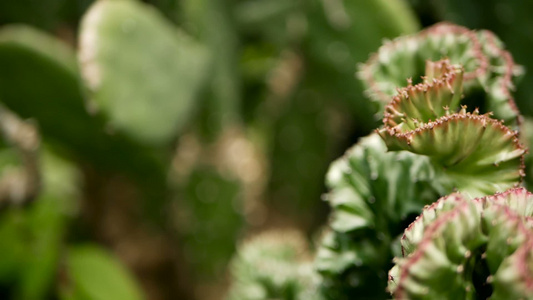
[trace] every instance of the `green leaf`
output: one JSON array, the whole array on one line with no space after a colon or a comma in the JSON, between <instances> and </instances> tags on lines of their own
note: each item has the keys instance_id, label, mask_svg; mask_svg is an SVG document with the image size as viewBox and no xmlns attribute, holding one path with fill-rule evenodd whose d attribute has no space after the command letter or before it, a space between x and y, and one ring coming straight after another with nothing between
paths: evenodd
<instances>
[{"instance_id":1,"label":"green leaf","mask_svg":"<svg viewBox=\"0 0 533 300\"><path fill-rule=\"evenodd\" d=\"M23 25L11 25L1 28L0 33L0 94L0 99L12 110L24 118L36 118L43 135L49 136L56 140L69 140L73 145L82 144L80 136L93 140L95 136L95 123L85 110L84 101L77 72L77 66L74 51L62 42L47 34Z\"/></svg>"},{"instance_id":2,"label":"green leaf","mask_svg":"<svg viewBox=\"0 0 533 300\"><path fill-rule=\"evenodd\" d=\"M67 253L66 270L70 285L61 290L63 299L80 300L135 300L144 299L144 296L131 275L117 259L106 251L94 245L79 246L71 247Z\"/></svg>"},{"instance_id":3,"label":"green leaf","mask_svg":"<svg viewBox=\"0 0 533 300\"><path fill-rule=\"evenodd\" d=\"M193 112L197 92L202 86L206 70L207 55L204 49L168 22L153 8L136 1L116 0L118 1L97 1L87 12L82 21L79 41L80 45L79 58L85 82L92 95L92 99L96 105L109 119L110 126L144 143L153 145L166 144L182 130Z\"/></svg>"}]
</instances>

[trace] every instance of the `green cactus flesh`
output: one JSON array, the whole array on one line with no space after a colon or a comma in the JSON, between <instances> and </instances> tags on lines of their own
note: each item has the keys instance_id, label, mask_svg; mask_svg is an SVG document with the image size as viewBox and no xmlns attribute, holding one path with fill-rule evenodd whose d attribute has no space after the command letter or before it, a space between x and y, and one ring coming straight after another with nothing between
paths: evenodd
<instances>
[{"instance_id":1,"label":"green cactus flesh","mask_svg":"<svg viewBox=\"0 0 533 300\"><path fill-rule=\"evenodd\" d=\"M387 270L396 265L390 272L388 289L397 298L457 299L504 298L506 294L524 298L531 297L531 237L533 205L529 204L530 194L516 187L524 175L523 157L526 151L519 141L517 133L503 124L518 127L520 118L511 95L513 79L520 71L494 35L487 31L474 32L452 24L439 24L416 35L399 38L383 46L362 68L360 75L367 86L370 97L379 102L383 109L385 127L363 138L342 157L332 163L325 180L329 190L325 197L332 209L332 215L317 248L314 266L320 277L319 295L326 299L387 299L386 286ZM419 84L407 79L408 87L398 89L408 77L422 78ZM473 199L515 187L510 191L490 197ZM258 258L246 260L240 253L239 264L262 260ZM402 237L403 231L423 210L423 215L412 224ZM436 201L439 197L456 191L461 192ZM262 292L259 298L279 296ZM466 104L479 106L468 113ZM259 267L246 267L255 272ZM394 256L402 258L391 261Z\"/></svg>"},{"instance_id":2,"label":"green cactus flesh","mask_svg":"<svg viewBox=\"0 0 533 300\"><path fill-rule=\"evenodd\" d=\"M503 45L495 35L488 31L471 31L463 27L446 23L440 23L418 33L414 35L400 37L383 45L360 69L359 76L366 87L368 96L380 104L382 108L390 102L391 97L395 95L397 87L404 86L406 78L412 78L416 81L423 74L426 61L437 61L445 58L449 59L451 63L463 66L465 70L464 77L466 102L479 107L484 112L493 111L496 118L501 119L514 128L518 126L520 120L520 116L511 93L514 88L513 80L522 73L522 69L514 63L511 55L503 49Z\"/></svg>"},{"instance_id":3,"label":"green cactus flesh","mask_svg":"<svg viewBox=\"0 0 533 300\"><path fill-rule=\"evenodd\" d=\"M388 289L396 299L487 299L533 299L533 235L531 219L533 215L533 195L522 188L516 188L495 195L471 200L462 194L455 194L445 197L425 208L421 215L407 228L401 240L403 257L395 259L396 264L390 272Z\"/></svg>"},{"instance_id":4,"label":"green cactus flesh","mask_svg":"<svg viewBox=\"0 0 533 300\"><path fill-rule=\"evenodd\" d=\"M440 175L438 180L447 190L456 188L473 196L486 195L512 187L524 176L523 157L526 151L520 143L516 132L512 131L500 121L491 118L490 114L480 115L476 109L473 113L467 112L465 105L457 113L461 96L463 75L462 67L449 65L447 60L428 64L426 71L430 76L424 78L424 82L398 90L398 95L385 107L384 128L378 131L387 145L388 149L393 151L404 150L429 157L436 170Z\"/></svg>"},{"instance_id":5,"label":"green cactus flesh","mask_svg":"<svg viewBox=\"0 0 533 300\"><path fill-rule=\"evenodd\" d=\"M467 113L467 106L461 106L464 79L470 76L461 65L450 65L450 59L426 63L426 75L421 83L414 85L409 81L409 86L398 90L397 94L385 108L383 128L377 131L382 140L375 134L363 139L342 158L332 164L327 177L327 184L331 191L326 196L333 210L329 230L322 238L315 263L316 268L323 278L323 294L332 299L347 299L351 297L386 298L379 291L384 290L380 284L392 256L401 254L399 236L414 215L418 215L424 205L431 203L441 196L457 190L464 193L464 197L473 198L495 193L518 185L524 175L523 157L526 151L520 143L516 132L503 125L503 122L491 118L489 113L480 115L477 109Z\"/></svg>"},{"instance_id":6,"label":"green cactus flesh","mask_svg":"<svg viewBox=\"0 0 533 300\"><path fill-rule=\"evenodd\" d=\"M348 150L345 156L332 163L326 181L331 191L325 196L333 209L329 230L322 238L315 260L315 267L322 277L322 293L329 299L348 299L355 297L378 299L386 299L385 287L386 271L390 266L395 246L399 250L399 243L394 241L408 223L412 216L418 215L424 205L431 203L438 198L439 193L431 186L435 178L435 173L427 157L417 155L404 151L387 153L385 144L376 133L360 140L358 144Z\"/></svg>"}]
</instances>

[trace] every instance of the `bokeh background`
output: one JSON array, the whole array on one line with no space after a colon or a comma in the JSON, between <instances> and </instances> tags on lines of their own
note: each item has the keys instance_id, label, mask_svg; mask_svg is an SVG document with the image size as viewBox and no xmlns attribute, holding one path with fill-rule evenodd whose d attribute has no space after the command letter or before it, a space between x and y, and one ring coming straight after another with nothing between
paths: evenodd
<instances>
[{"instance_id":1,"label":"bokeh background","mask_svg":"<svg viewBox=\"0 0 533 300\"><path fill-rule=\"evenodd\" d=\"M0 0L0 102L12 112L36 125L42 140L38 159L43 182L39 195L31 204L3 206L0 212L0 299L223 299L230 282L227 266L240 242L270 228L289 228L304 232L311 243L319 229L325 224L329 211L321 196L325 191L323 180L329 163L360 138L378 126L373 104L366 99L356 76L357 64L363 62L387 39L417 31L436 22L449 21L475 29L489 29L496 33L526 72L516 90L516 101L524 116L533 115L533 59L529 53L533 47L533 2L514 0L176 0ZM0 150L0 168L4 179L13 175L10 171L25 166L14 145L4 138ZM104 25L94 27L97 17ZM91 57L94 50L103 55Z\"/></svg>"}]
</instances>

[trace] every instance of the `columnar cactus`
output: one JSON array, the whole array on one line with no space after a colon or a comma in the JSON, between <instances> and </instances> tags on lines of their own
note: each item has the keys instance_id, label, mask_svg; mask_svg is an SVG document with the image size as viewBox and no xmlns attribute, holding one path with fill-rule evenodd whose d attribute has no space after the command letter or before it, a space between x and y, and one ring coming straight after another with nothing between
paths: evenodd
<instances>
[{"instance_id":1,"label":"columnar cactus","mask_svg":"<svg viewBox=\"0 0 533 300\"><path fill-rule=\"evenodd\" d=\"M444 297L448 299L484 299L488 297L492 299L531 299L533 295L533 230L533 195L521 187L490 196L471 200L461 194L454 194L442 198L433 204L426 207L422 213L406 230L401 240L402 248L402 258L396 259L396 264L389 274L389 289L396 299L435 299Z\"/></svg>"}]
</instances>

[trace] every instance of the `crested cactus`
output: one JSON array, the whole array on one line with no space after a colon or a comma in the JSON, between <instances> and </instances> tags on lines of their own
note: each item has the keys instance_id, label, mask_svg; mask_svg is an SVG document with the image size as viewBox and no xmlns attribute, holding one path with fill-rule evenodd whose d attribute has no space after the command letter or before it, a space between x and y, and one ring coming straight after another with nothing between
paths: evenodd
<instances>
[{"instance_id":1,"label":"crested cactus","mask_svg":"<svg viewBox=\"0 0 533 300\"><path fill-rule=\"evenodd\" d=\"M378 104L381 114L395 92L398 86L404 86L407 78L419 79L423 74L426 60L437 61L447 57L454 64L458 64L464 67L465 101L487 109L484 110L493 112L495 117L503 120L514 129L519 124L520 116L511 93L514 88L514 80L523 72L521 67L515 64L511 54L504 49L501 41L491 31L471 31L466 28L456 25L447 23L439 23L416 34L398 38L382 46L360 69L359 77L367 89L367 95Z\"/></svg>"},{"instance_id":2,"label":"crested cactus","mask_svg":"<svg viewBox=\"0 0 533 300\"><path fill-rule=\"evenodd\" d=\"M488 297L492 299L530 299L533 294L533 267L531 254L533 250L533 233L531 225L533 213L533 195L521 187L491 196L471 200L460 193L444 197L424 209L422 213L406 230L401 240L403 257L395 260L396 264L389 274L389 290L396 299L434 299L438 298L457 299L484 299Z\"/></svg>"},{"instance_id":3,"label":"crested cactus","mask_svg":"<svg viewBox=\"0 0 533 300\"><path fill-rule=\"evenodd\" d=\"M386 298L383 279L392 256L401 256L399 236L414 215L418 215L424 205L434 202L440 196L459 190L469 199L495 193L517 186L524 175L523 157L526 151L519 141L517 133L507 126L518 128L520 117L510 93L512 86L511 79L521 71L491 33L484 31L477 33L451 24L439 24L417 35L400 38L384 46L363 66L360 76L369 88L369 96L381 104L384 126L375 134L363 139L343 157L332 164L327 177L327 183L331 191L325 196L333 209L329 232L324 235L317 253L315 265L322 278L323 293L332 299L347 299L351 297ZM394 90L406 77L409 86L398 90L393 98ZM425 72L420 83L414 85L410 77L417 78ZM466 104L476 107L469 112ZM465 214L472 208L464 207ZM493 116L505 121L495 120Z\"/></svg>"},{"instance_id":4,"label":"crested cactus","mask_svg":"<svg viewBox=\"0 0 533 300\"><path fill-rule=\"evenodd\" d=\"M384 127L378 131L390 151L404 150L429 157L438 175L437 183L441 192L455 188L475 195L488 194L511 187L521 180L524 175L523 166L523 157L525 150L518 140L518 134L512 131L501 122L491 118L489 113L480 116L477 109L470 113L465 105L460 107L463 74L462 67L449 65L447 60L434 63L428 62L426 70L428 76L424 78L424 82L416 85L409 84L406 88L398 90L398 94L385 108Z\"/></svg>"}]
</instances>

